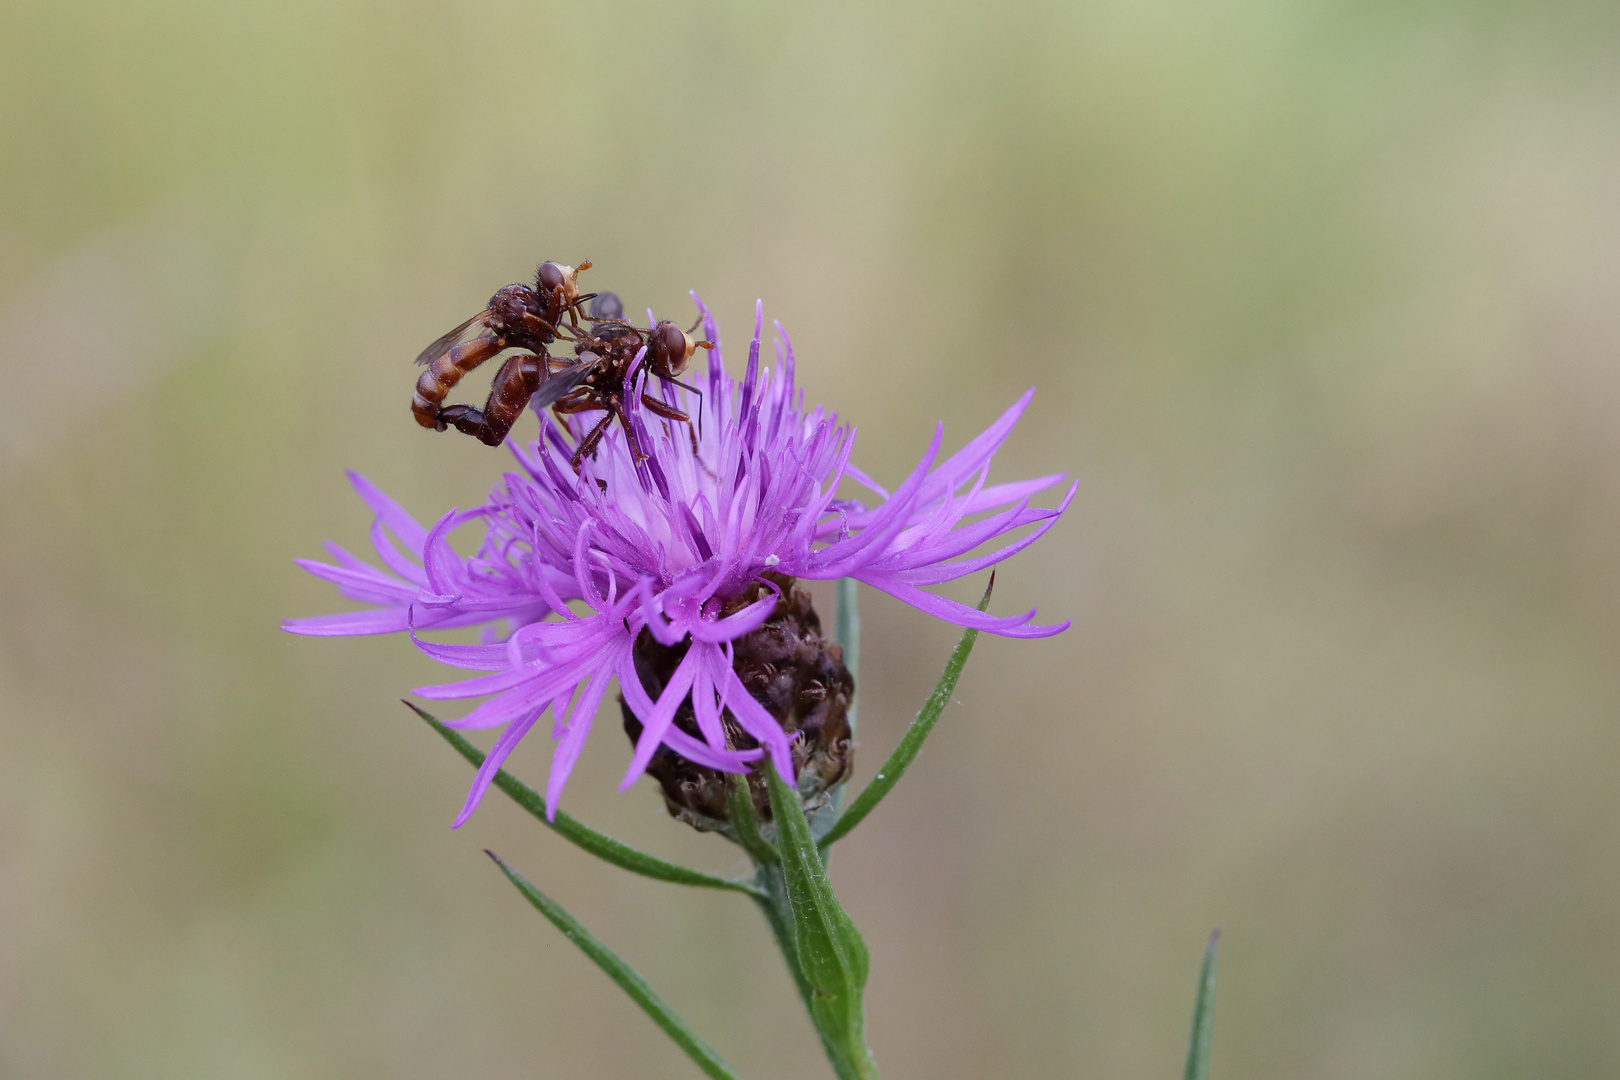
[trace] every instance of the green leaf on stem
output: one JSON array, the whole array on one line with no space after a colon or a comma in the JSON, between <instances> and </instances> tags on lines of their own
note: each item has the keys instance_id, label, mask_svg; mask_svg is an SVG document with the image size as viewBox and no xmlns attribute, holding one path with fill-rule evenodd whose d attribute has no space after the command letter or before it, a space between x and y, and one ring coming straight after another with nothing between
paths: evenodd
<instances>
[{"instance_id":1,"label":"green leaf on stem","mask_svg":"<svg viewBox=\"0 0 1620 1080\"><path fill-rule=\"evenodd\" d=\"M1216 957L1220 934L1218 927L1210 936L1201 966L1184 1080L1207 1080L1213 1023L1213 1010L1216 982Z\"/></svg>"},{"instance_id":2,"label":"green leaf on stem","mask_svg":"<svg viewBox=\"0 0 1620 1080\"><path fill-rule=\"evenodd\" d=\"M558 810L553 820L547 820L545 800L542 796L502 769L496 773L493 783L540 822L574 844L603 860L635 873L654 879L691 886L731 890L758 897L763 891L751 881L720 877L671 863L640 851L593 829ZM459 734L413 703L405 703L446 740L459 754L476 768L482 764L485 754Z\"/></svg>"},{"instance_id":3,"label":"green leaf on stem","mask_svg":"<svg viewBox=\"0 0 1620 1080\"><path fill-rule=\"evenodd\" d=\"M770 795L773 818L777 829L782 872L793 923L796 953L805 982L810 990L808 1008L835 1071L842 1080L868 1080L878 1075L864 1040L864 1015L862 997L868 973L868 953L862 938L832 891L819 850L796 793L769 763L763 765Z\"/></svg>"},{"instance_id":4,"label":"green leaf on stem","mask_svg":"<svg viewBox=\"0 0 1620 1080\"><path fill-rule=\"evenodd\" d=\"M870 813L895 785L915 758L949 702L978 636L978 630L967 628L953 651L935 688L895 749L871 781L849 805L821 838L819 842L824 850L850 832ZM993 590L995 577L993 573L977 609L982 612L987 609Z\"/></svg>"},{"instance_id":5,"label":"green leaf on stem","mask_svg":"<svg viewBox=\"0 0 1620 1080\"><path fill-rule=\"evenodd\" d=\"M719 1055L690 1029L629 965L591 934L563 908L541 892L487 848L486 853L530 903L571 940L647 1013L652 1019L707 1075L715 1080L740 1080Z\"/></svg>"}]
</instances>

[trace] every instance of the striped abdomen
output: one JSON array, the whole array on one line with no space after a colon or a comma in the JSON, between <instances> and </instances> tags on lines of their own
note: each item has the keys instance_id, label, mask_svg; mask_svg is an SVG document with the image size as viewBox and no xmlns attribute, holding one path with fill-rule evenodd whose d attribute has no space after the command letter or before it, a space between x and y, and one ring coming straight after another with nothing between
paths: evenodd
<instances>
[{"instance_id":1,"label":"striped abdomen","mask_svg":"<svg viewBox=\"0 0 1620 1080\"><path fill-rule=\"evenodd\" d=\"M440 428L438 412L446 396L466 373L501 351L504 346L504 338L480 337L456 346L432 361L418 379L412 401L412 411L419 425L429 428Z\"/></svg>"}]
</instances>

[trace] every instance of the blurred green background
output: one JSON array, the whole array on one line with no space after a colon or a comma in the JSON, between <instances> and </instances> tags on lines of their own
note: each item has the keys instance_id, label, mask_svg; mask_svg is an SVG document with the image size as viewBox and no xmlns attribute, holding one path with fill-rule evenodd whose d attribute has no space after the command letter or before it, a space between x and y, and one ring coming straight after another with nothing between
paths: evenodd
<instances>
[{"instance_id":1,"label":"blurred green background","mask_svg":"<svg viewBox=\"0 0 1620 1080\"><path fill-rule=\"evenodd\" d=\"M591 862L496 799L451 834L470 771L395 698L446 673L397 639L294 639L276 621L341 606L290 563L329 536L362 549L370 519L341 476L359 468L424 519L477 501L507 459L469 439L420 431L406 411L416 351L544 258L597 261L589 282L678 317L697 288L737 345L759 296L794 335L808 392L860 426L859 463L890 482L914 462L937 418L957 446L1033 383L1040 391L994 475L1069 469L1082 488L1065 521L1001 575L995 607L1076 619L1071 632L1043 643L982 639L951 710L904 786L839 852L833 876L872 949L870 1038L886 1078L1178 1076L1203 937L1225 926L1214 1077L1593 1077L1620 1073L1620 15L1610 4L1238 0L976 4L176 2L10 2L0 9L0 605L0 1075L25 1078L696 1077L676 1049L502 880L479 850L491 845L588 922L751 1078L828 1075L752 906L629 877ZM890 749L956 636L905 607L867 594L862 776ZM643 847L719 871L739 868L731 848L669 822L652 784L613 794L627 751L608 712L566 798L572 812ZM547 749L536 737L515 769L541 778Z\"/></svg>"}]
</instances>

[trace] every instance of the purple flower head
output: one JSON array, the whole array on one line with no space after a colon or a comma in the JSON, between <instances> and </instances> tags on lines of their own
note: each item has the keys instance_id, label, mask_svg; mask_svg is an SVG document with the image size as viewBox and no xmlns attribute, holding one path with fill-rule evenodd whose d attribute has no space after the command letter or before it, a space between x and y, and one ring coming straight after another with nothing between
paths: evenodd
<instances>
[{"instance_id":1,"label":"purple flower head","mask_svg":"<svg viewBox=\"0 0 1620 1080\"><path fill-rule=\"evenodd\" d=\"M784 578L859 580L945 621L1012 637L1052 636L1070 624L1033 625L1034 611L999 619L924 589L992 566L1030 544L1052 526L1076 493L1072 483L1056 509L1030 508L1029 498L1063 480L1062 474L986 487L989 463L1033 395L1028 391L989 428L947 459L938 461L942 425L911 474L889 493L850 463L855 432L819 407L807 412L794 382L794 352L778 324L777 368L760 366L762 310L758 306L746 371L740 383L727 373L719 347L711 351L700 395L666 385L655 391L699 424L697 454L683 425L670 425L637 408L630 419L646 459L635 460L620 429L612 430L576 476L568 462L584 428L541 415L539 440L514 452L519 468L505 475L482 507L447 513L428 530L363 478L351 473L355 488L376 514L372 536L383 570L329 544L337 565L299 561L370 610L287 621L284 628L301 634L338 635L407 631L422 651L447 664L488 674L414 691L430 699L488 698L450 727L504 727L478 773L455 825L466 821L511 750L549 709L556 743L547 789L548 813L554 809L612 679L642 726L621 790L638 779L661 744L699 766L740 773L766 754L785 780L794 782L790 737L737 678L731 645L772 618ZM690 644L655 701L637 676L632 650L642 631L663 645ZM418 631L484 625L484 644L443 644L422 639ZM475 520L485 528L477 553L464 559L447 543L450 532ZM721 718L726 712L759 746L743 750L729 744ZM873 493L873 505L836 496L845 478ZM700 738L672 722L689 698ZM718 342L716 322L700 301L707 338ZM767 594L749 604L738 599L761 583ZM989 552L969 559L968 552L998 542ZM1008 532L1034 525L1026 535L1006 540Z\"/></svg>"}]
</instances>

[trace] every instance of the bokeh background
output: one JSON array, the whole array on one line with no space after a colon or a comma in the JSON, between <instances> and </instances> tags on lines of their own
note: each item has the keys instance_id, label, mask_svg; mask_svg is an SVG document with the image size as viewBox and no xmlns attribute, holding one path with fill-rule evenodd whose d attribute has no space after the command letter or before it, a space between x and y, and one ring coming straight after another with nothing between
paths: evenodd
<instances>
[{"instance_id":1,"label":"bokeh background","mask_svg":"<svg viewBox=\"0 0 1620 1080\"><path fill-rule=\"evenodd\" d=\"M838 851L833 877L872 948L870 1038L886 1078L1177 1076L1204 935L1224 926L1215 1077L1597 1077L1620 1070L1620 8L1604 3L1102 0L1042 3L258 2L10 0L0 23L0 1074L22 1078L696 1077L696 1069L497 875L479 849L493 846L617 948L749 1077L827 1075L793 993L748 902L640 880L595 864L493 797L460 833L448 831L471 772L395 699L444 673L399 639L294 639L276 621L341 606L290 563L329 537L363 548L370 519L341 474L359 468L425 519L480 499L504 453L416 428L406 411L415 352L543 258L597 261L589 282L679 317L699 289L735 345L759 296L794 335L808 392L860 426L862 467L890 481L913 463L937 418L957 446L1032 383L1040 390L995 475L1068 469L1082 487L1063 524L1001 574L995 606L1076 620L1049 642L982 640L946 718L898 794ZM862 746L867 775L924 697L956 635L881 596L866 595ZM669 822L651 783L613 794L627 752L609 712L567 796L572 812L640 846L719 871L739 866L729 847ZM515 769L544 775L538 737Z\"/></svg>"}]
</instances>

